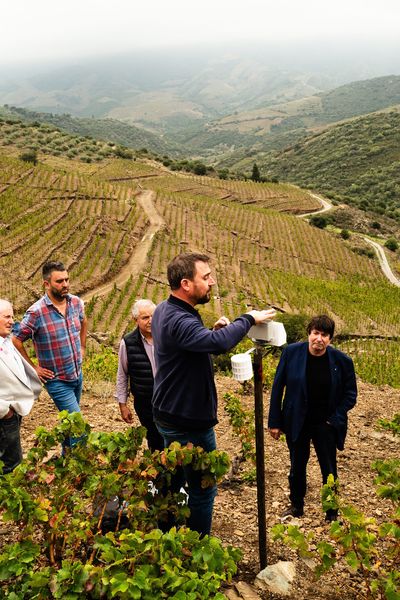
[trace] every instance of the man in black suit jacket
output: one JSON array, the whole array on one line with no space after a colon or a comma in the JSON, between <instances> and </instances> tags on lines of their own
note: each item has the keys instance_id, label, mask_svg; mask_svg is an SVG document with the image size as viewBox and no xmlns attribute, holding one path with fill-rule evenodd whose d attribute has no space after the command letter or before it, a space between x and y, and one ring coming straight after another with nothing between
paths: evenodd
<instances>
[{"instance_id":1,"label":"man in black suit jacket","mask_svg":"<svg viewBox=\"0 0 400 600\"><path fill-rule=\"evenodd\" d=\"M284 349L276 372L271 395L268 425L271 436L275 439L279 439L281 433L285 433L290 455L291 468L289 476L290 498L291 504L284 515L299 517L303 515L306 486L306 469L310 453L310 444L312 440L316 452L324 484L331 473L337 479L336 449L343 450L347 430L347 413L356 404L357 390L353 360L345 354L330 346L334 332L335 322L324 314L313 318L307 326L308 342L291 344ZM326 520L335 520L338 512L332 510L326 513Z\"/></svg>"}]
</instances>

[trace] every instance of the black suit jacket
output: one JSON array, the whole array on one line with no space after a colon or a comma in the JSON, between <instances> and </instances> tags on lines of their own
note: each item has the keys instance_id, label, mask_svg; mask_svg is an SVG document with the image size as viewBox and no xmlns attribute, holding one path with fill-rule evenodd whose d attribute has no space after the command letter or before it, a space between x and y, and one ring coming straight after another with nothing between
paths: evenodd
<instances>
[{"instance_id":1,"label":"black suit jacket","mask_svg":"<svg viewBox=\"0 0 400 600\"><path fill-rule=\"evenodd\" d=\"M280 428L295 442L303 427L307 411L307 391L306 370L308 350L308 341L288 345L284 350L277 368L271 393L270 408L268 423L269 428ZM342 352L328 345L327 349L331 378L331 388L329 398L329 423L336 429L336 441L338 449L342 450L347 432L347 413L355 405L357 396L357 388L354 367L352 359Z\"/></svg>"}]
</instances>

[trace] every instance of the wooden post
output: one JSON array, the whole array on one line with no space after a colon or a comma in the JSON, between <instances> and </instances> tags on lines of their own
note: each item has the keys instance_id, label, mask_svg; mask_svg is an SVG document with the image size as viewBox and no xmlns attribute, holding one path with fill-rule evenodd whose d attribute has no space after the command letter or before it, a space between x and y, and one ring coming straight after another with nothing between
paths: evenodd
<instances>
[{"instance_id":1,"label":"wooden post","mask_svg":"<svg viewBox=\"0 0 400 600\"><path fill-rule=\"evenodd\" d=\"M260 570L264 569L267 565L266 517L265 494L265 469L264 446L264 428L263 405L263 368L262 361L264 352L262 346L256 343L256 348L253 357L254 379L255 420L256 457L257 495L258 519L259 545L259 552Z\"/></svg>"}]
</instances>

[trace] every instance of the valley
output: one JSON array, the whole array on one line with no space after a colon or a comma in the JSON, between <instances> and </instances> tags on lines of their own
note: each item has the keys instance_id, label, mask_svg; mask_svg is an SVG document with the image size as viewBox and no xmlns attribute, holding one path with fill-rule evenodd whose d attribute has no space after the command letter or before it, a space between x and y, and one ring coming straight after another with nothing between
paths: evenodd
<instances>
[{"instance_id":1,"label":"valley","mask_svg":"<svg viewBox=\"0 0 400 600\"><path fill-rule=\"evenodd\" d=\"M252 308L274 307L292 342L304 336L304 325L312 314L328 313L336 320L337 334L334 344L353 358L358 379L359 401L351 413L348 444L338 459L344 499L381 523L391 518L391 501L375 495L373 460L397 459L398 439L378 426L379 418L392 419L400 408L400 261L399 113L398 77L352 83L331 90L329 82L292 74L269 73L272 92L260 85L265 69L251 82L241 73L240 99L237 93L238 64L217 99L219 84L217 66L189 82L171 80L162 92L169 102L161 108L160 94L131 88L119 105L99 84L95 103L79 106L78 116L64 113L70 105L60 105L54 90L45 96L52 113L42 114L43 97L25 109L8 105L0 109L0 296L13 301L17 322L29 305L42 295L41 266L48 259L63 260L71 276L71 292L82 296L89 324L89 342L84 364L82 412L94 431L126 433L130 427L121 420L114 396L118 345L122 336L133 328L131 309L136 298L147 297L157 304L168 296L166 265L179 252L200 251L209 255L215 284L210 302L199 309L207 327L222 314L231 319ZM244 551L237 577L222 589L228 599L281 597L254 589L254 576L258 572L256 498L253 465L248 461L222 482L216 502L213 534ZM268 538L268 561L294 560L298 574L290 600L357 600L364 591L362 573L338 562L326 577L316 580L309 566L295 552ZM226 394L236 394L245 410L253 411L253 383L237 383L229 375L230 355L214 357L219 403L218 444L237 465L240 443L226 409ZM284 444L265 439L268 536L287 502L286 476L289 463ZM300 527L326 542L331 540L320 504L320 474L315 458L311 457L306 516ZM25 452L34 445L37 426L54 426L58 414L45 391L23 424L22 440ZM267 413L270 389L279 353L264 358L264 409ZM18 538L19 528L0 519L0 546L2 550ZM252 343L246 338L233 352L248 350ZM380 556L384 556L387 540L376 544ZM153 78L164 77L163 65L159 64ZM62 97L67 103L73 95L71 90ZM145 110L159 111L157 119ZM357 105L362 92L366 103ZM255 162L260 176L253 177Z\"/></svg>"}]
</instances>

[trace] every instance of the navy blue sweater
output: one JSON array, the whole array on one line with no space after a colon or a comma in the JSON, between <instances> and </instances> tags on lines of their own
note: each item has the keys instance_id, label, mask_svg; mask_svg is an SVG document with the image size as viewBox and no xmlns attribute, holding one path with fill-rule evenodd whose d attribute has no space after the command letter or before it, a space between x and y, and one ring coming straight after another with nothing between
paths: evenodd
<instances>
[{"instance_id":1,"label":"navy blue sweater","mask_svg":"<svg viewBox=\"0 0 400 600\"><path fill-rule=\"evenodd\" d=\"M209 330L203 324L198 311L186 302L171 295L168 299L157 306L152 319L152 332L157 370L154 383L153 404L153 414L156 419L169 425L192 430L199 430L211 427L217 423L217 397L212 363L210 353L216 354L225 353L241 340L255 322L251 315L242 315L229 325L216 331Z\"/></svg>"}]
</instances>

